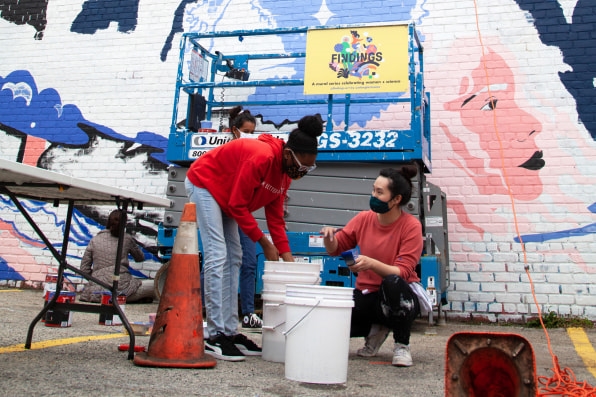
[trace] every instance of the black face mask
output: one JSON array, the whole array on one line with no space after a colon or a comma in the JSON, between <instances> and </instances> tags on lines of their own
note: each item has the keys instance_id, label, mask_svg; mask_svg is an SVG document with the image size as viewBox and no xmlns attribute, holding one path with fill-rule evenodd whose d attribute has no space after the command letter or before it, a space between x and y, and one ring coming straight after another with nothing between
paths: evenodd
<instances>
[{"instance_id":1,"label":"black face mask","mask_svg":"<svg viewBox=\"0 0 596 397\"><path fill-rule=\"evenodd\" d=\"M388 212L391 208L389 207L388 202L381 201L381 200L371 195L370 198L369 203L371 210L377 213L383 214Z\"/></svg>"},{"instance_id":2,"label":"black face mask","mask_svg":"<svg viewBox=\"0 0 596 397\"><path fill-rule=\"evenodd\" d=\"M293 180L296 180L300 179L308 173L308 171L299 171L300 166L294 165L292 165L288 167L287 166L286 171L287 175Z\"/></svg>"}]
</instances>

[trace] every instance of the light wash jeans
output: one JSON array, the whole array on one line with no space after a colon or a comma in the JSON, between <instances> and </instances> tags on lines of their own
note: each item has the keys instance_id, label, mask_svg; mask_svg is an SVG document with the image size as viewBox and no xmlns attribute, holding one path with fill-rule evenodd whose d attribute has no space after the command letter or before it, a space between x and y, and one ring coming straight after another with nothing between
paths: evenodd
<instances>
[{"instance_id":1,"label":"light wash jeans","mask_svg":"<svg viewBox=\"0 0 596 397\"><path fill-rule=\"evenodd\" d=\"M237 335L238 319L238 293L239 271L242 261L242 252L238 230L238 226L235 220L225 215L208 190L194 186L190 181L185 179L185 189L190 201L196 204L197 225L199 229L203 249L204 295L204 303L206 311L208 333L212 338L220 332L228 336Z\"/></svg>"}]
</instances>

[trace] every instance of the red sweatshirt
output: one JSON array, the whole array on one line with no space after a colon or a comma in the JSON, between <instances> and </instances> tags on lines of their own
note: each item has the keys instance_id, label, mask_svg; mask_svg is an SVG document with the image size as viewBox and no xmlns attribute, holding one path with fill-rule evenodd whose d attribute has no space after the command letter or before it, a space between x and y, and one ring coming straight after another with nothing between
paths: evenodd
<instances>
[{"instance_id":1,"label":"red sweatshirt","mask_svg":"<svg viewBox=\"0 0 596 397\"><path fill-rule=\"evenodd\" d=\"M415 269L420 259L423 247L422 227L419 220L410 214L405 212L394 222L389 225L381 225L375 212L368 210L359 213L347 223L343 230L335 235L338 243L338 248L336 252L331 252L330 255L338 255L342 252L359 246L360 254L373 258L386 264L399 267L402 279L409 283L420 281ZM379 290L383 278L371 270L366 270L358 273L356 288L362 291L374 292Z\"/></svg>"},{"instance_id":2,"label":"red sweatshirt","mask_svg":"<svg viewBox=\"0 0 596 397\"><path fill-rule=\"evenodd\" d=\"M264 207L268 228L274 244L281 254L291 251L285 230L284 211L284 203L291 180L282 170L282 154L284 142L267 134L261 134L258 139L236 139L211 150L193 162L187 173L188 179L196 186L207 189L214 198L224 213L235 219L242 231L255 242L264 236L251 212Z\"/></svg>"}]
</instances>

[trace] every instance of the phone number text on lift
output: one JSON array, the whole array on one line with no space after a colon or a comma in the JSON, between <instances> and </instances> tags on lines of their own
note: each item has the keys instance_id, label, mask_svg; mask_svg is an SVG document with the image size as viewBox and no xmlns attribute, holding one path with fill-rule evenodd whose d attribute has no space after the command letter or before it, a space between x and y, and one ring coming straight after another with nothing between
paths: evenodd
<instances>
[{"instance_id":1,"label":"phone number text on lift","mask_svg":"<svg viewBox=\"0 0 596 397\"><path fill-rule=\"evenodd\" d=\"M319 137L319 149L336 149L346 145L349 149L374 148L395 148L398 137L398 132L391 130L381 130L379 131L365 131L361 132L355 131L324 133Z\"/></svg>"},{"instance_id":2,"label":"phone number text on lift","mask_svg":"<svg viewBox=\"0 0 596 397\"><path fill-rule=\"evenodd\" d=\"M366 131L360 132L356 131L324 133L318 138L318 149L337 149L342 147L346 147L350 149L361 149L374 148L378 149L385 148L395 148L399 136L397 131L391 130L381 130L377 131ZM190 158L198 158L214 147L227 142L229 140L222 140L216 144L203 142L195 138L193 148L189 153Z\"/></svg>"}]
</instances>

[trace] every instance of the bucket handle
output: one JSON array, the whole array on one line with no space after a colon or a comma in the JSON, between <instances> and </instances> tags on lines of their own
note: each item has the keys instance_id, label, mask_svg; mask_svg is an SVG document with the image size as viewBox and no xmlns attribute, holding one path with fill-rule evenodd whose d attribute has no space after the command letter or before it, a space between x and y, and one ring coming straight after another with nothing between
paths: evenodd
<instances>
[{"instance_id":1,"label":"bucket handle","mask_svg":"<svg viewBox=\"0 0 596 397\"><path fill-rule=\"evenodd\" d=\"M291 333L293 329L297 326L321 303L320 299L304 316L289 329L287 331L283 332L283 335L286 336L290 333Z\"/></svg>"},{"instance_id":2,"label":"bucket handle","mask_svg":"<svg viewBox=\"0 0 596 397\"><path fill-rule=\"evenodd\" d=\"M279 307L284 305L284 303L265 303L265 306L272 307Z\"/></svg>"},{"instance_id":3,"label":"bucket handle","mask_svg":"<svg viewBox=\"0 0 596 397\"><path fill-rule=\"evenodd\" d=\"M267 326L263 325L262 328L262 329L274 331L279 327L285 324L285 321L273 326Z\"/></svg>"}]
</instances>

